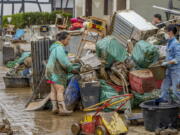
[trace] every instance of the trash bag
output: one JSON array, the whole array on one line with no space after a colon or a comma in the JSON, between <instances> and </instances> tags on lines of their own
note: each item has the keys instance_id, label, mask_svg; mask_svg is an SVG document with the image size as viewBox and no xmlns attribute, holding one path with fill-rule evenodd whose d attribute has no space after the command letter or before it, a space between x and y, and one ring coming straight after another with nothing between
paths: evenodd
<instances>
[{"instance_id":1,"label":"trash bag","mask_svg":"<svg viewBox=\"0 0 180 135\"><path fill-rule=\"evenodd\" d=\"M22 29L17 29L15 35L13 36L13 40L17 40L21 38L25 33L26 32Z\"/></svg>"},{"instance_id":2,"label":"trash bag","mask_svg":"<svg viewBox=\"0 0 180 135\"><path fill-rule=\"evenodd\" d=\"M6 67L10 68L14 68L18 61L18 59L13 60L15 61L8 61L8 64L7 62Z\"/></svg>"},{"instance_id":3,"label":"trash bag","mask_svg":"<svg viewBox=\"0 0 180 135\"><path fill-rule=\"evenodd\" d=\"M145 101L154 99L158 98L160 94L160 90L152 90L154 91L142 94L135 92L136 91L131 91L134 96L134 97L131 101L132 105L134 108L139 106L139 104Z\"/></svg>"},{"instance_id":4,"label":"trash bag","mask_svg":"<svg viewBox=\"0 0 180 135\"><path fill-rule=\"evenodd\" d=\"M111 36L108 36L106 37L101 40L97 42L96 47L96 53L98 57L106 61L107 62L106 67L110 67L114 62L124 62L127 57L128 54L126 50L123 46L123 45L119 43L116 39Z\"/></svg>"},{"instance_id":5,"label":"trash bag","mask_svg":"<svg viewBox=\"0 0 180 135\"><path fill-rule=\"evenodd\" d=\"M157 48L151 44L142 40L138 42L137 42L133 50L132 54L132 58L136 64L137 67L140 68L148 68L150 64L157 62L158 58L159 60L159 55L158 48Z\"/></svg>"},{"instance_id":6,"label":"trash bag","mask_svg":"<svg viewBox=\"0 0 180 135\"><path fill-rule=\"evenodd\" d=\"M23 52L20 58L18 59L17 64L22 64L26 58L31 56L31 52Z\"/></svg>"},{"instance_id":7,"label":"trash bag","mask_svg":"<svg viewBox=\"0 0 180 135\"><path fill-rule=\"evenodd\" d=\"M64 94L65 102L66 106L68 110L73 110L76 106L78 103L80 99L80 88L78 83L78 79L76 77L72 77L72 78L68 85L67 89L66 89Z\"/></svg>"},{"instance_id":8,"label":"trash bag","mask_svg":"<svg viewBox=\"0 0 180 135\"><path fill-rule=\"evenodd\" d=\"M117 96L122 94L124 93L119 93L113 88L109 85L103 80L100 80L101 90L100 98L100 102L102 102L114 96ZM109 111L117 109L121 104L121 103L114 105L105 109L104 111ZM121 99L122 97L114 99L109 103L111 103ZM125 110L125 106L124 105L121 109L121 110Z\"/></svg>"}]
</instances>

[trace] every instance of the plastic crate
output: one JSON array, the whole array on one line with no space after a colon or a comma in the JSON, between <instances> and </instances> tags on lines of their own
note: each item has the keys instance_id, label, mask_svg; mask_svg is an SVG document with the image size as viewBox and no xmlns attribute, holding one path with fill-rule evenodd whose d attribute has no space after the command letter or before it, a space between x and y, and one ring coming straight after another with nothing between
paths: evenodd
<instances>
[{"instance_id":1,"label":"plastic crate","mask_svg":"<svg viewBox=\"0 0 180 135\"><path fill-rule=\"evenodd\" d=\"M146 92L149 92L155 89L156 87L156 83L152 73L150 70L137 70L135 71L131 71L129 74L129 79L131 87L131 89L137 92L142 94Z\"/></svg>"},{"instance_id":2,"label":"plastic crate","mask_svg":"<svg viewBox=\"0 0 180 135\"><path fill-rule=\"evenodd\" d=\"M25 77L15 76L6 76L4 77L3 77L6 88L23 88L30 87L30 83L29 78Z\"/></svg>"},{"instance_id":3,"label":"plastic crate","mask_svg":"<svg viewBox=\"0 0 180 135\"><path fill-rule=\"evenodd\" d=\"M100 99L100 83L98 82L87 82L89 83L85 82L87 83L82 83L81 86L80 90L81 98L82 103L84 108L94 105L98 103L99 103Z\"/></svg>"}]
</instances>

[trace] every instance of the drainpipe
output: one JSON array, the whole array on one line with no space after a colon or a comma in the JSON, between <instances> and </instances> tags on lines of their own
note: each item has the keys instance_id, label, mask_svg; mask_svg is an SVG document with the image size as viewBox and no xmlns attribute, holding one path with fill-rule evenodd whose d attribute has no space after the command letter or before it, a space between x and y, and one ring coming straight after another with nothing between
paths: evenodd
<instances>
[{"instance_id":1,"label":"drainpipe","mask_svg":"<svg viewBox=\"0 0 180 135\"><path fill-rule=\"evenodd\" d=\"M130 0L126 0L126 9L129 10L130 10Z\"/></svg>"},{"instance_id":2,"label":"drainpipe","mask_svg":"<svg viewBox=\"0 0 180 135\"><path fill-rule=\"evenodd\" d=\"M82 16L85 16L86 14L86 0L82 0Z\"/></svg>"},{"instance_id":3,"label":"drainpipe","mask_svg":"<svg viewBox=\"0 0 180 135\"><path fill-rule=\"evenodd\" d=\"M115 12L117 11L117 0L113 0L113 15L114 13Z\"/></svg>"}]
</instances>

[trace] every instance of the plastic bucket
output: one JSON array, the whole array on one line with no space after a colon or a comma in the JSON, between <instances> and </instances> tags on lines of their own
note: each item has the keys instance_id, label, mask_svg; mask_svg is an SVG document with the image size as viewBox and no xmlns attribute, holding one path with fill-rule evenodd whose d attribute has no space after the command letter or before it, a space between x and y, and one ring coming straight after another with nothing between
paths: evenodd
<instances>
[{"instance_id":1,"label":"plastic bucket","mask_svg":"<svg viewBox=\"0 0 180 135\"><path fill-rule=\"evenodd\" d=\"M143 111L144 123L145 129L149 131L154 131L158 128L163 128L161 127L168 128L170 126L174 128L177 128L177 121L179 109L179 105L175 104L170 104L166 103L158 105L155 105L155 101L153 100L149 100L151 101L146 101L140 104L140 108L141 107Z\"/></svg>"}]
</instances>

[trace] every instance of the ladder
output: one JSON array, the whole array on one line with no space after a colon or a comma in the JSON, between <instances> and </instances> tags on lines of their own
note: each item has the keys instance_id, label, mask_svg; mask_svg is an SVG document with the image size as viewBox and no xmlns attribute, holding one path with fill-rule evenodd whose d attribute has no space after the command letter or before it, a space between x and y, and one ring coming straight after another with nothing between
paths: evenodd
<instances>
[{"instance_id":1,"label":"ladder","mask_svg":"<svg viewBox=\"0 0 180 135\"><path fill-rule=\"evenodd\" d=\"M83 32L81 40L79 45L78 48L76 55L77 58L80 58L82 54L84 47L86 44L96 44L96 43L99 39L103 38L104 35L102 33L92 29L87 29L89 30L86 30Z\"/></svg>"}]
</instances>

